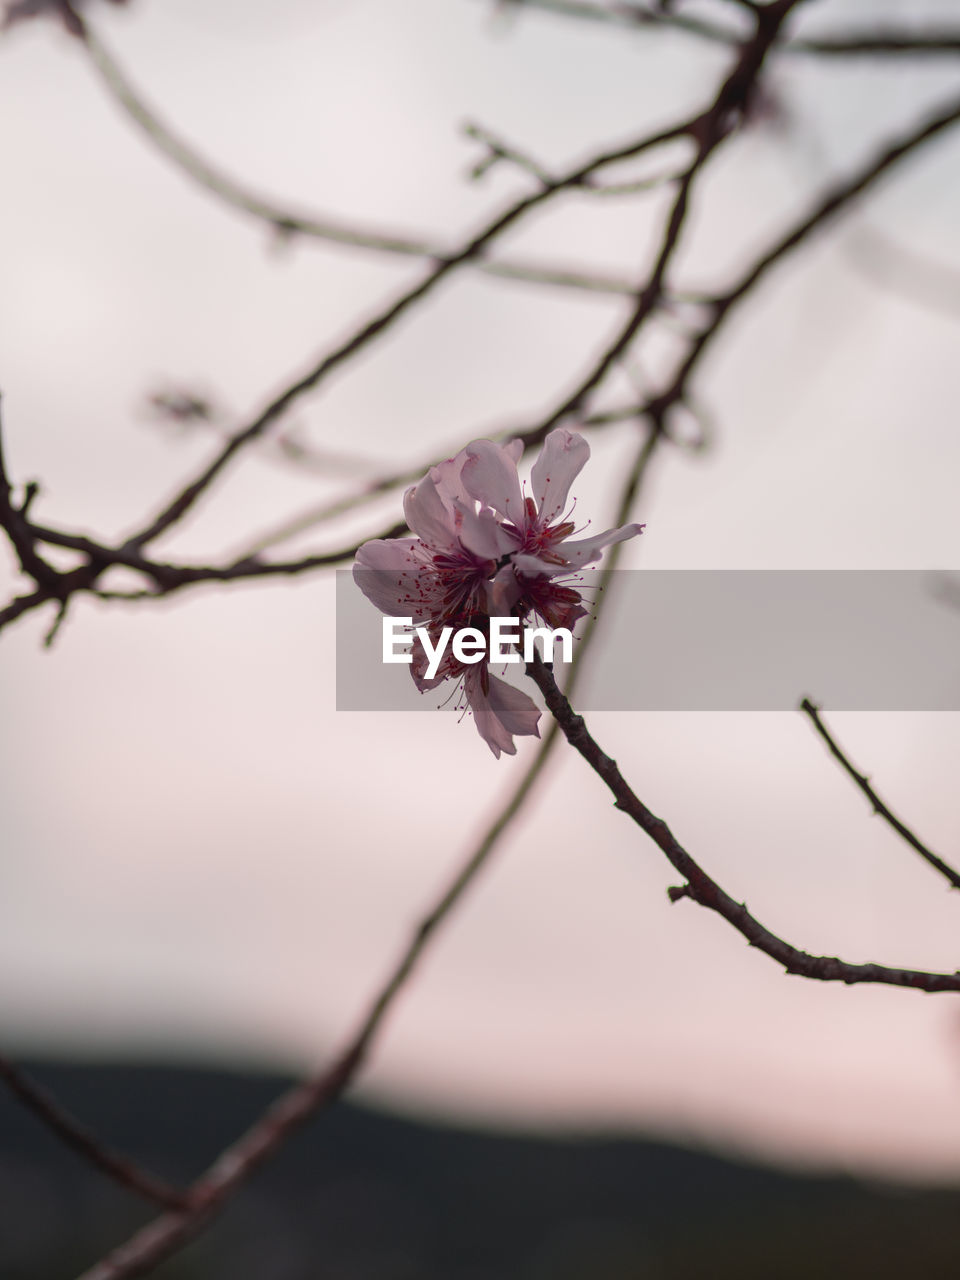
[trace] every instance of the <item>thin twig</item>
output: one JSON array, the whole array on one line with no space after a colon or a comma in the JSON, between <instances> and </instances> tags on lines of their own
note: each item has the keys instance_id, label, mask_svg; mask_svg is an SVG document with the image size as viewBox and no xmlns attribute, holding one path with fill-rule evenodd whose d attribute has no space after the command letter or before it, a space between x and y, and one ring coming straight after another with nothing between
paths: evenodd
<instances>
[{"instance_id":1,"label":"thin twig","mask_svg":"<svg viewBox=\"0 0 960 1280\"><path fill-rule=\"evenodd\" d=\"M960 971L950 974L888 967L883 965L849 963L838 958L807 953L778 937L712 879L678 841L666 823L653 814L631 789L614 760L601 749L544 664L537 658L525 668L541 691L548 707L570 744L578 751L615 797L615 807L626 813L659 847L673 867L684 877L685 883L670 890L671 901L689 898L721 916L755 947L782 965L788 973L823 982L883 984L931 992L960 991Z\"/></svg>"},{"instance_id":2,"label":"thin twig","mask_svg":"<svg viewBox=\"0 0 960 1280\"><path fill-rule=\"evenodd\" d=\"M15 1097L67 1146L119 1185L156 1205L172 1209L183 1209L188 1202L186 1194L171 1186L130 1159L110 1149L99 1137L69 1114L52 1096L5 1056L0 1056L0 1075Z\"/></svg>"},{"instance_id":3,"label":"thin twig","mask_svg":"<svg viewBox=\"0 0 960 1280\"><path fill-rule=\"evenodd\" d=\"M821 717L819 708L807 698L803 698L800 708L811 720L819 734L836 760L868 799L875 813L879 815L930 865L935 869L956 889L960 889L960 874L919 839L901 820L896 817L875 791L868 777L858 772L825 725Z\"/></svg>"},{"instance_id":4,"label":"thin twig","mask_svg":"<svg viewBox=\"0 0 960 1280\"><path fill-rule=\"evenodd\" d=\"M117 105L140 128L152 144L194 182L226 204L254 218L281 234L317 239L358 249L434 261L451 257L451 249L427 238L362 228L353 221L342 222L327 215L300 213L270 200L211 164L170 128L146 102L85 18L82 41L102 82ZM468 264L477 270L502 279L594 293L621 295L631 293L633 286L628 281L599 272L587 273L564 267L477 258ZM504 150L498 154L521 165L520 154Z\"/></svg>"},{"instance_id":5,"label":"thin twig","mask_svg":"<svg viewBox=\"0 0 960 1280\"><path fill-rule=\"evenodd\" d=\"M247 425L233 434L210 463L154 518L128 540L126 547L138 549L157 538L185 516L227 465L244 447L257 439L305 393L313 390L329 375L395 324L406 312L429 295L451 273L480 254L509 227L560 190L575 188L596 170L693 133L702 121L697 117L668 127L611 150L599 153L537 190L507 207L455 253L438 261L425 277L368 320L319 360L317 364L278 395Z\"/></svg>"},{"instance_id":6,"label":"thin twig","mask_svg":"<svg viewBox=\"0 0 960 1280\"><path fill-rule=\"evenodd\" d=\"M923 31L877 27L872 30L839 32L820 36L800 37L785 41L778 46L778 53L838 57L955 56L960 53L960 29L947 27ZM539 10L567 18L600 22L640 30L676 30L715 43L733 45L741 38L729 27L695 17L622 1L605 6L580 0L508 0L517 9Z\"/></svg>"},{"instance_id":7,"label":"thin twig","mask_svg":"<svg viewBox=\"0 0 960 1280\"><path fill-rule=\"evenodd\" d=\"M723 293L699 299L711 317L693 340L666 389L648 402L647 411L660 416L684 398L689 379L721 329L729 314L780 261L822 229L835 217L872 189L882 177L926 143L941 135L960 121L960 97L953 97L903 136L887 145L852 175L834 184L807 214L785 233L745 271L736 284Z\"/></svg>"},{"instance_id":8,"label":"thin twig","mask_svg":"<svg viewBox=\"0 0 960 1280\"><path fill-rule=\"evenodd\" d=\"M741 46L734 67L724 80L711 106L689 123L687 130L696 141L697 149L692 161L679 180L662 239L652 270L627 320L586 374L535 429L524 433L524 440L529 444L541 442L551 430L569 416L579 411L588 394L600 385L611 368L618 364L662 300L666 272L677 249L687 214L694 182L714 152L730 134L733 116L745 112L761 69L787 18L805 0L778 0L758 10L755 34ZM657 431L664 430L665 414L658 399L649 401L645 408L646 416ZM723 313L717 308L714 313L716 323Z\"/></svg>"}]
</instances>

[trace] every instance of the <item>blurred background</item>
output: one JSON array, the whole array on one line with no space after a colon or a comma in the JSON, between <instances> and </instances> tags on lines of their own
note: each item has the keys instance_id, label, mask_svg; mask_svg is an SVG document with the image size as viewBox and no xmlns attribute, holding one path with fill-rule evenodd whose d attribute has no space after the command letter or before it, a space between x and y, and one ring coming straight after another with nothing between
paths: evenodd
<instances>
[{"instance_id":1,"label":"blurred background","mask_svg":"<svg viewBox=\"0 0 960 1280\"><path fill-rule=\"evenodd\" d=\"M398 1005L352 1099L297 1146L242 1226L226 1223L168 1274L308 1277L326 1245L336 1275L898 1275L928 1247L927 1275L956 1274L955 1187L960 1176L960 1014L953 996L821 985L786 976L717 918L665 895L675 877L572 752L562 752ZM184 1178L203 1166L283 1076L311 1070L345 1038L422 914L518 777L534 744L499 762L456 716L336 712L332 575L204 588L156 603L78 602L49 652L47 615L3 631L0 667L0 1017L5 1051L33 1061L83 1116ZM177 490L232 428L424 270L419 261L276 232L191 183L121 112L77 41L46 14L10 25L1 42L0 376L8 468L18 481L40 480L37 518L116 541ZM680 30L578 19L538 6L480 0L140 1L83 10L146 101L203 155L284 206L453 247L532 181L509 163L469 180L484 149L463 128L474 121L557 169L709 102L732 54ZM658 452L634 513L648 528L622 562L630 568L956 569L958 564L959 135L946 132L770 276L725 330L696 377L709 447ZM799 714L608 713L591 717L591 728L646 801L720 882L776 932L812 952L948 972L959 968L957 897L870 810ZM625 314L623 297L462 273L283 421L283 432L323 455L320 467L298 465L268 444L248 452L161 549L170 559L214 560L392 466L445 456L481 434L537 420L590 363ZM766 109L731 141L701 181L675 274L677 289L723 288L840 176L958 90L959 59L779 57L765 79ZM87 1263L141 1215L3 1102L0 1144L8 1276ZM957 714L836 714L830 725L888 802L944 857L960 857ZM663 192L628 198L565 198L505 237L503 255L639 279L658 244ZM794 33L960 23L951 0L823 0L802 7ZM631 421L591 433L593 459L577 483L578 511L605 522L639 430ZM289 537L284 551L329 550L401 518L396 491L337 522ZM597 407L657 383L677 339L663 326L612 377ZM154 402L174 388L210 402L215 420L178 426ZM0 571L5 600L19 587L8 554ZM736 19L718 0L681 10Z\"/></svg>"}]
</instances>

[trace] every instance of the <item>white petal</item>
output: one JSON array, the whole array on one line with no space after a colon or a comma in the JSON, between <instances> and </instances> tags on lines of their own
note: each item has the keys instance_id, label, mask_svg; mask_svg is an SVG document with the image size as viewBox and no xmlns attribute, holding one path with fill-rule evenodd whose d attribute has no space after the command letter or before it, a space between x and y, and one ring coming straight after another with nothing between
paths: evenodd
<instances>
[{"instance_id":1,"label":"white petal","mask_svg":"<svg viewBox=\"0 0 960 1280\"><path fill-rule=\"evenodd\" d=\"M558 428L548 433L539 457L532 469L531 480L541 522L551 523L564 513L571 484L582 469L590 455L590 448L583 436L563 428Z\"/></svg>"},{"instance_id":2,"label":"white petal","mask_svg":"<svg viewBox=\"0 0 960 1280\"><path fill-rule=\"evenodd\" d=\"M570 568L578 568L591 563L600 558L604 548L611 544L627 540L641 533L645 526L641 524L632 524L616 529L611 529L587 539L561 542L554 549L558 555L562 557Z\"/></svg>"},{"instance_id":3,"label":"white petal","mask_svg":"<svg viewBox=\"0 0 960 1280\"><path fill-rule=\"evenodd\" d=\"M373 540L364 544L358 551L353 570L354 580L363 593L382 612L391 617L411 616L416 622L426 620L433 616L436 578L418 559L423 546L415 539L394 539L390 540Z\"/></svg>"},{"instance_id":4,"label":"white petal","mask_svg":"<svg viewBox=\"0 0 960 1280\"><path fill-rule=\"evenodd\" d=\"M480 667L471 667L466 674L464 688L479 733L497 758L503 753L511 755L517 754L512 734L532 734L539 737L537 726L540 713L530 698L525 694L493 676L488 675L488 692L484 694Z\"/></svg>"},{"instance_id":5,"label":"white petal","mask_svg":"<svg viewBox=\"0 0 960 1280\"><path fill-rule=\"evenodd\" d=\"M407 490L404 496L404 514L408 525L427 546L443 550L449 549L457 540L452 509L445 505L432 478L429 474L415 486Z\"/></svg>"},{"instance_id":6,"label":"white petal","mask_svg":"<svg viewBox=\"0 0 960 1280\"><path fill-rule=\"evenodd\" d=\"M507 532L490 509L483 509L478 513L471 508L458 503L457 512L459 527L459 537L463 547L481 559L496 561L516 548L516 542Z\"/></svg>"},{"instance_id":7,"label":"white petal","mask_svg":"<svg viewBox=\"0 0 960 1280\"><path fill-rule=\"evenodd\" d=\"M525 524L525 513L520 484L515 461L508 450L488 440L479 440L469 444L466 451L468 455L462 471L463 484L470 495L520 527Z\"/></svg>"}]
</instances>

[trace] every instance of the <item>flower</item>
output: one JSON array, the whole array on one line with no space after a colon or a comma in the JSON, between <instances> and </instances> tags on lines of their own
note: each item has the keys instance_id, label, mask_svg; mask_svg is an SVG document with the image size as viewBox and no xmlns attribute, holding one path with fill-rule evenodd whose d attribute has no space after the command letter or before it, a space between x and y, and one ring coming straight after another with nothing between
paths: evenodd
<instances>
[{"instance_id":1,"label":"flower","mask_svg":"<svg viewBox=\"0 0 960 1280\"><path fill-rule=\"evenodd\" d=\"M467 494L460 477L468 454L463 452L435 467L404 495L404 513L415 538L371 540L358 549L353 576L365 595L387 616L410 617L415 624L426 624L434 642L444 626L483 626L491 611L491 586L501 562L514 546L491 507ZM422 692L451 679L458 680L479 732L498 759L501 753L516 754L513 735L537 735L540 713L531 698L490 674L486 659L477 664L461 664L448 649L434 677L426 678L427 658L421 643L415 642L410 674ZM521 449L519 442L513 452L514 468Z\"/></svg>"},{"instance_id":2,"label":"flower","mask_svg":"<svg viewBox=\"0 0 960 1280\"><path fill-rule=\"evenodd\" d=\"M371 540L358 549L354 575L362 590L381 611L392 616L411 616L414 622L442 622L454 616L488 611L488 586L502 556L513 546L492 510L465 493L459 477L468 455L465 451L431 469L425 478L404 493L404 515L415 537L406 539Z\"/></svg>"},{"instance_id":3,"label":"flower","mask_svg":"<svg viewBox=\"0 0 960 1280\"><path fill-rule=\"evenodd\" d=\"M570 486L589 458L590 447L580 434L561 428L551 431L532 470L533 496L524 497L517 469L523 443L476 440L455 456L437 465L404 495L404 514L414 537L371 541L359 547L353 575L364 594L387 616L408 617L426 629L426 638L433 647L445 627L472 627L489 635L489 616L537 616L553 628L571 628L586 612L580 591L564 580L600 558L605 547L641 533L643 525L633 524L575 541L576 526L565 513ZM472 664L462 662L448 649L430 678L426 651L418 638L414 644L410 674L422 692L451 679L459 682L464 705L472 711L478 731L496 756L515 753L514 735L538 735L539 710L528 696L490 673L487 656Z\"/></svg>"},{"instance_id":4,"label":"flower","mask_svg":"<svg viewBox=\"0 0 960 1280\"><path fill-rule=\"evenodd\" d=\"M478 440L467 447L468 458L462 469L463 486L473 497L480 498L505 520L504 529L514 544L510 556L512 567L522 574L545 574L553 576L579 569L598 560L607 546L633 537L643 531L643 524L631 524L577 541L569 540L576 531L575 523L564 516L570 487L590 456L589 444L581 435L560 427L549 433L531 474L534 497L523 497L514 457L504 447L487 440Z\"/></svg>"}]
</instances>

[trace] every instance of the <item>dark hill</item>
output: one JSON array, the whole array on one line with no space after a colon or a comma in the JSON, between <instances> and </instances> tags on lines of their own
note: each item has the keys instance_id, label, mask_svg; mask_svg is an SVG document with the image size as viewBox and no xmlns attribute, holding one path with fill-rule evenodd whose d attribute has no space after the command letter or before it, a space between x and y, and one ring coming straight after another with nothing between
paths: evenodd
<instances>
[{"instance_id":1,"label":"dark hill","mask_svg":"<svg viewBox=\"0 0 960 1280\"><path fill-rule=\"evenodd\" d=\"M960 1194L951 1191L881 1188L834 1176L803 1176L694 1150L635 1139L551 1139L457 1130L410 1121L344 1104L325 1114L243 1193L205 1238L155 1274L168 1280L626 1280L855 1280L960 1279ZM117 1146L171 1179L187 1182L284 1087L280 1078L180 1069L44 1065L32 1071L62 1102ZM61 1146L13 1100L0 1093L0 1280L70 1280L150 1214Z\"/></svg>"}]
</instances>

